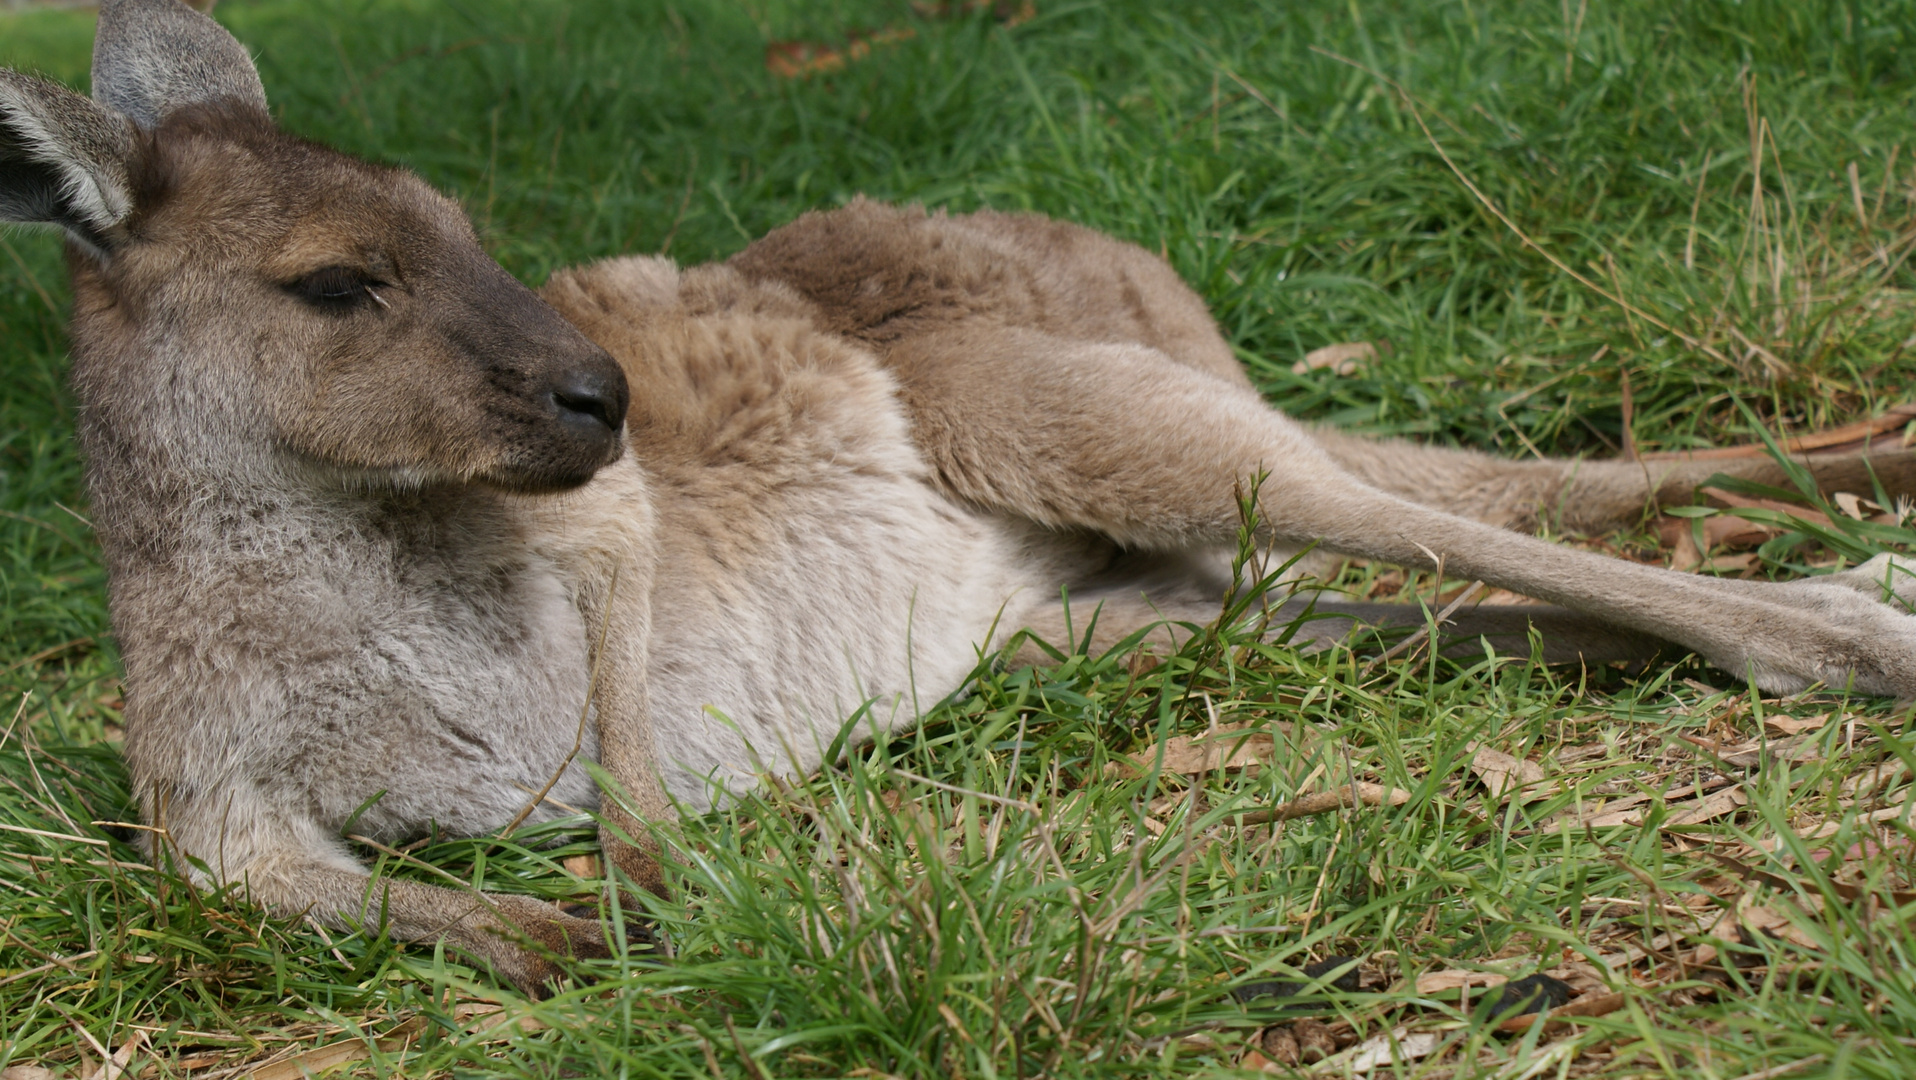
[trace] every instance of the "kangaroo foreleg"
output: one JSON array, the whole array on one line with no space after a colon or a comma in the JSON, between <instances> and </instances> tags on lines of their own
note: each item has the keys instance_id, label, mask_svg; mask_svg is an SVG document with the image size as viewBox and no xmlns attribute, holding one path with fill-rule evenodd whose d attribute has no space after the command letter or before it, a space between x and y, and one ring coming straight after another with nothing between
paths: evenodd
<instances>
[{"instance_id":1,"label":"kangaroo foreleg","mask_svg":"<svg viewBox=\"0 0 1916 1080\"><path fill-rule=\"evenodd\" d=\"M555 958L608 958L611 954L600 922L567 915L551 904L527 896L473 892L385 878L373 879L362 869L343 867L329 860L303 853L274 857L249 867L243 882L255 900L284 916L308 915L331 929L384 931L397 941L445 941L453 948L483 962L528 996L546 996L565 973Z\"/></svg>"},{"instance_id":2,"label":"kangaroo foreleg","mask_svg":"<svg viewBox=\"0 0 1916 1080\"><path fill-rule=\"evenodd\" d=\"M612 782L612 790L603 791L600 806L602 849L609 863L638 886L661 896L666 890L659 849L644 821L671 819L677 814L663 788L646 690L654 559L653 530L643 474L629 457L606 468L577 495L529 501L526 510L534 528L535 548L565 568L592 652L592 702L597 721L598 763Z\"/></svg>"},{"instance_id":3,"label":"kangaroo foreleg","mask_svg":"<svg viewBox=\"0 0 1916 1080\"><path fill-rule=\"evenodd\" d=\"M603 928L595 921L567 916L554 905L529 897L458 889L371 876L335 836L310 819L289 817L248 786L228 786L216 800L154 797L157 830L148 842L156 865L169 864L202 880L237 884L255 901L284 918L311 917L329 929L386 933L399 942L444 940L453 948L485 963L527 995L542 996L564 974L557 957L602 958L610 955Z\"/></svg>"}]
</instances>

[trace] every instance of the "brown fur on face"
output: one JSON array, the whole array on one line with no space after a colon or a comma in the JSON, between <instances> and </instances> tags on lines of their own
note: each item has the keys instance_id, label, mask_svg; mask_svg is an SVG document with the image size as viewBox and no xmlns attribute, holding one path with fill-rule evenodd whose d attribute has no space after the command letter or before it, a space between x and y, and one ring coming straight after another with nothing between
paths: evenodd
<instances>
[{"instance_id":1,"label":"brown fur on face","mask_svg":"<svg viewBox=\"0 0 1916 1080\"><path fill-rule=\"evenodd\" d=\"M73 264L79 306L101 317L80 321L77 352L145 354L141 358L81 367L112 407L113 366L151 361L157 351L180 370L171 381L182 396L165 404L192 415L212 410L234 435L266 439L292 455L364 483L475 480L522 491L574 487L620 453L618 433L628 399L618 365L484 255L459 208L406 172L367 164L278 132L260 113L244 108L197 106L174 114L149 135L134 174L135 208L124 242L105 263L79 256ZM219 296L224 317L209 323L202 315L206 296ZM127 409L151 409L153 402L125 401Z\"/></svg>"}]
</instances>

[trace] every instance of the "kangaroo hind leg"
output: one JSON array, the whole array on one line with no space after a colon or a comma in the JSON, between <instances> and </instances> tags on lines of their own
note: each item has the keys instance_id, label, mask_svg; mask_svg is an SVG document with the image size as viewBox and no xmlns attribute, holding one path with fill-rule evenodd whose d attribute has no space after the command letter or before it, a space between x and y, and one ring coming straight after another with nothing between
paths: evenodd
<instances>
[{"instance_id":1,"label":"kangaroo hind leg","mask_svg":"<svg viewBox=\"0 0 1916 1080\"><path fill-rule=\"evenodd\" d=\"M1764 589L1662 570L1546 542L1410 501L1349 473L1302 428L1257 398L1142 347L1071 342L1029 331L973 326L902 342L895 365L923 447L940 481L958 497L1058 528L1090 529L1131 548L1172 550L1229 543L1238 528L1236 494L1252 474L1266 474L1258 493L1261 535L1295 545L1319 542L1331 550L1408 566L1436 567L1571 609L1599 623L1692 648L1716 664L1774 691L1794 691L1817 682L1895 696L1916 696L1916 620L1840 582L1806 581Z\"/></svg>"}]
</instances>

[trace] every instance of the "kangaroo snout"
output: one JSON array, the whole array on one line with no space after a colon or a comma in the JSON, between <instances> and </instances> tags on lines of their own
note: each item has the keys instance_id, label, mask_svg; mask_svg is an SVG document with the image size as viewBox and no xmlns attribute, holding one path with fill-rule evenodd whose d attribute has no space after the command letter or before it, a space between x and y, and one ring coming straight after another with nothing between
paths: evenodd
<instances>
[{"instance_id":1,"label":"kangaroo snout","mask_svg":"<svg viewBox=\"0 0 1916 1080\"><path fill-rule=\"evenodd\" d=\"M618 459L623 451L622 433L629 402L628 384L622 368L610 355L566 325L567 336L575 339L549 354L542 373L535 374L521 393L526 413L522 427L515 433L509 429L500 433L508 450L502 469L487 477L493 484L525 491L562 490L587 482L598 470Z\"/></svg>"},{"instance_id":2,"label":"kangaroo snout","mask_svg":"<svg viewBox=\"0 0 1916 1080\"><path fill-rule=\"evenodd\" d=\"M557 377L548 393L548 399L554 408L561 423L576 430L584 438L616 435L623 423L628 404L627 387L621 370L607 357L603 357L603 365L566 371Z\"/></svg>"}]
</instances>

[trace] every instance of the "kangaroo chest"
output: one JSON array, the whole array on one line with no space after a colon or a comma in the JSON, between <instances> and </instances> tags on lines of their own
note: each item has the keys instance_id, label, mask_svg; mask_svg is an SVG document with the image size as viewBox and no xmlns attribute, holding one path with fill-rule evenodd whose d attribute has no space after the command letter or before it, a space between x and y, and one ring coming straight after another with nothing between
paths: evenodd
<instances>
[{"instance_id":1,"label":"kangaroo chest","mask_svg":"<svg viewBox=\"0 0 1916 1080\"><path fill-rule=\"evenodd\" d=\"M273 792L271 802L303 807L324 830L353 823L353 832L388 841L428 832L475 833L501 826L557 774L550 796L564 804L591 806L595 787L575 760L589 760L596 748L593 723L584 714L590 670L584 628L559 573L518 541L510 514L479 500L471 505L404 506L405 514L306 507L299 514L253 515L243 550L216 535L178 557L169 573L133 575L116 599L127 666L130 757L137 773L170 783L185 777L198 789Z\"/></svg>"},{"instance_id":2,"label":"kangaroo chest","mask_svg":"<svg viewBox=\"0 0 1916 1080\"><path fill-rule=\"evenodd\" d=\"M586 706L590 666L583 624L556 570L536 557L506 546L503 550L459 553L440 567L425 559L410 568L424 580L397 581L390 597L353 635L358 694L341 701L356 730L353 738L341 741L355 763L330 775L353 778L362 789L360 800L381 789L388 793L359 819L373 836L410 837L434 826L458 834L498 829L543 791L558 801L533 807L532 821L559 814L558 804L589 808L596 803L596 789L582 765L597 754L596 726ZM335 783L334 808L353 798L353 791ZM308 781L315 791L330 786L320 775Z\"/></svg>"}]
</instances>

